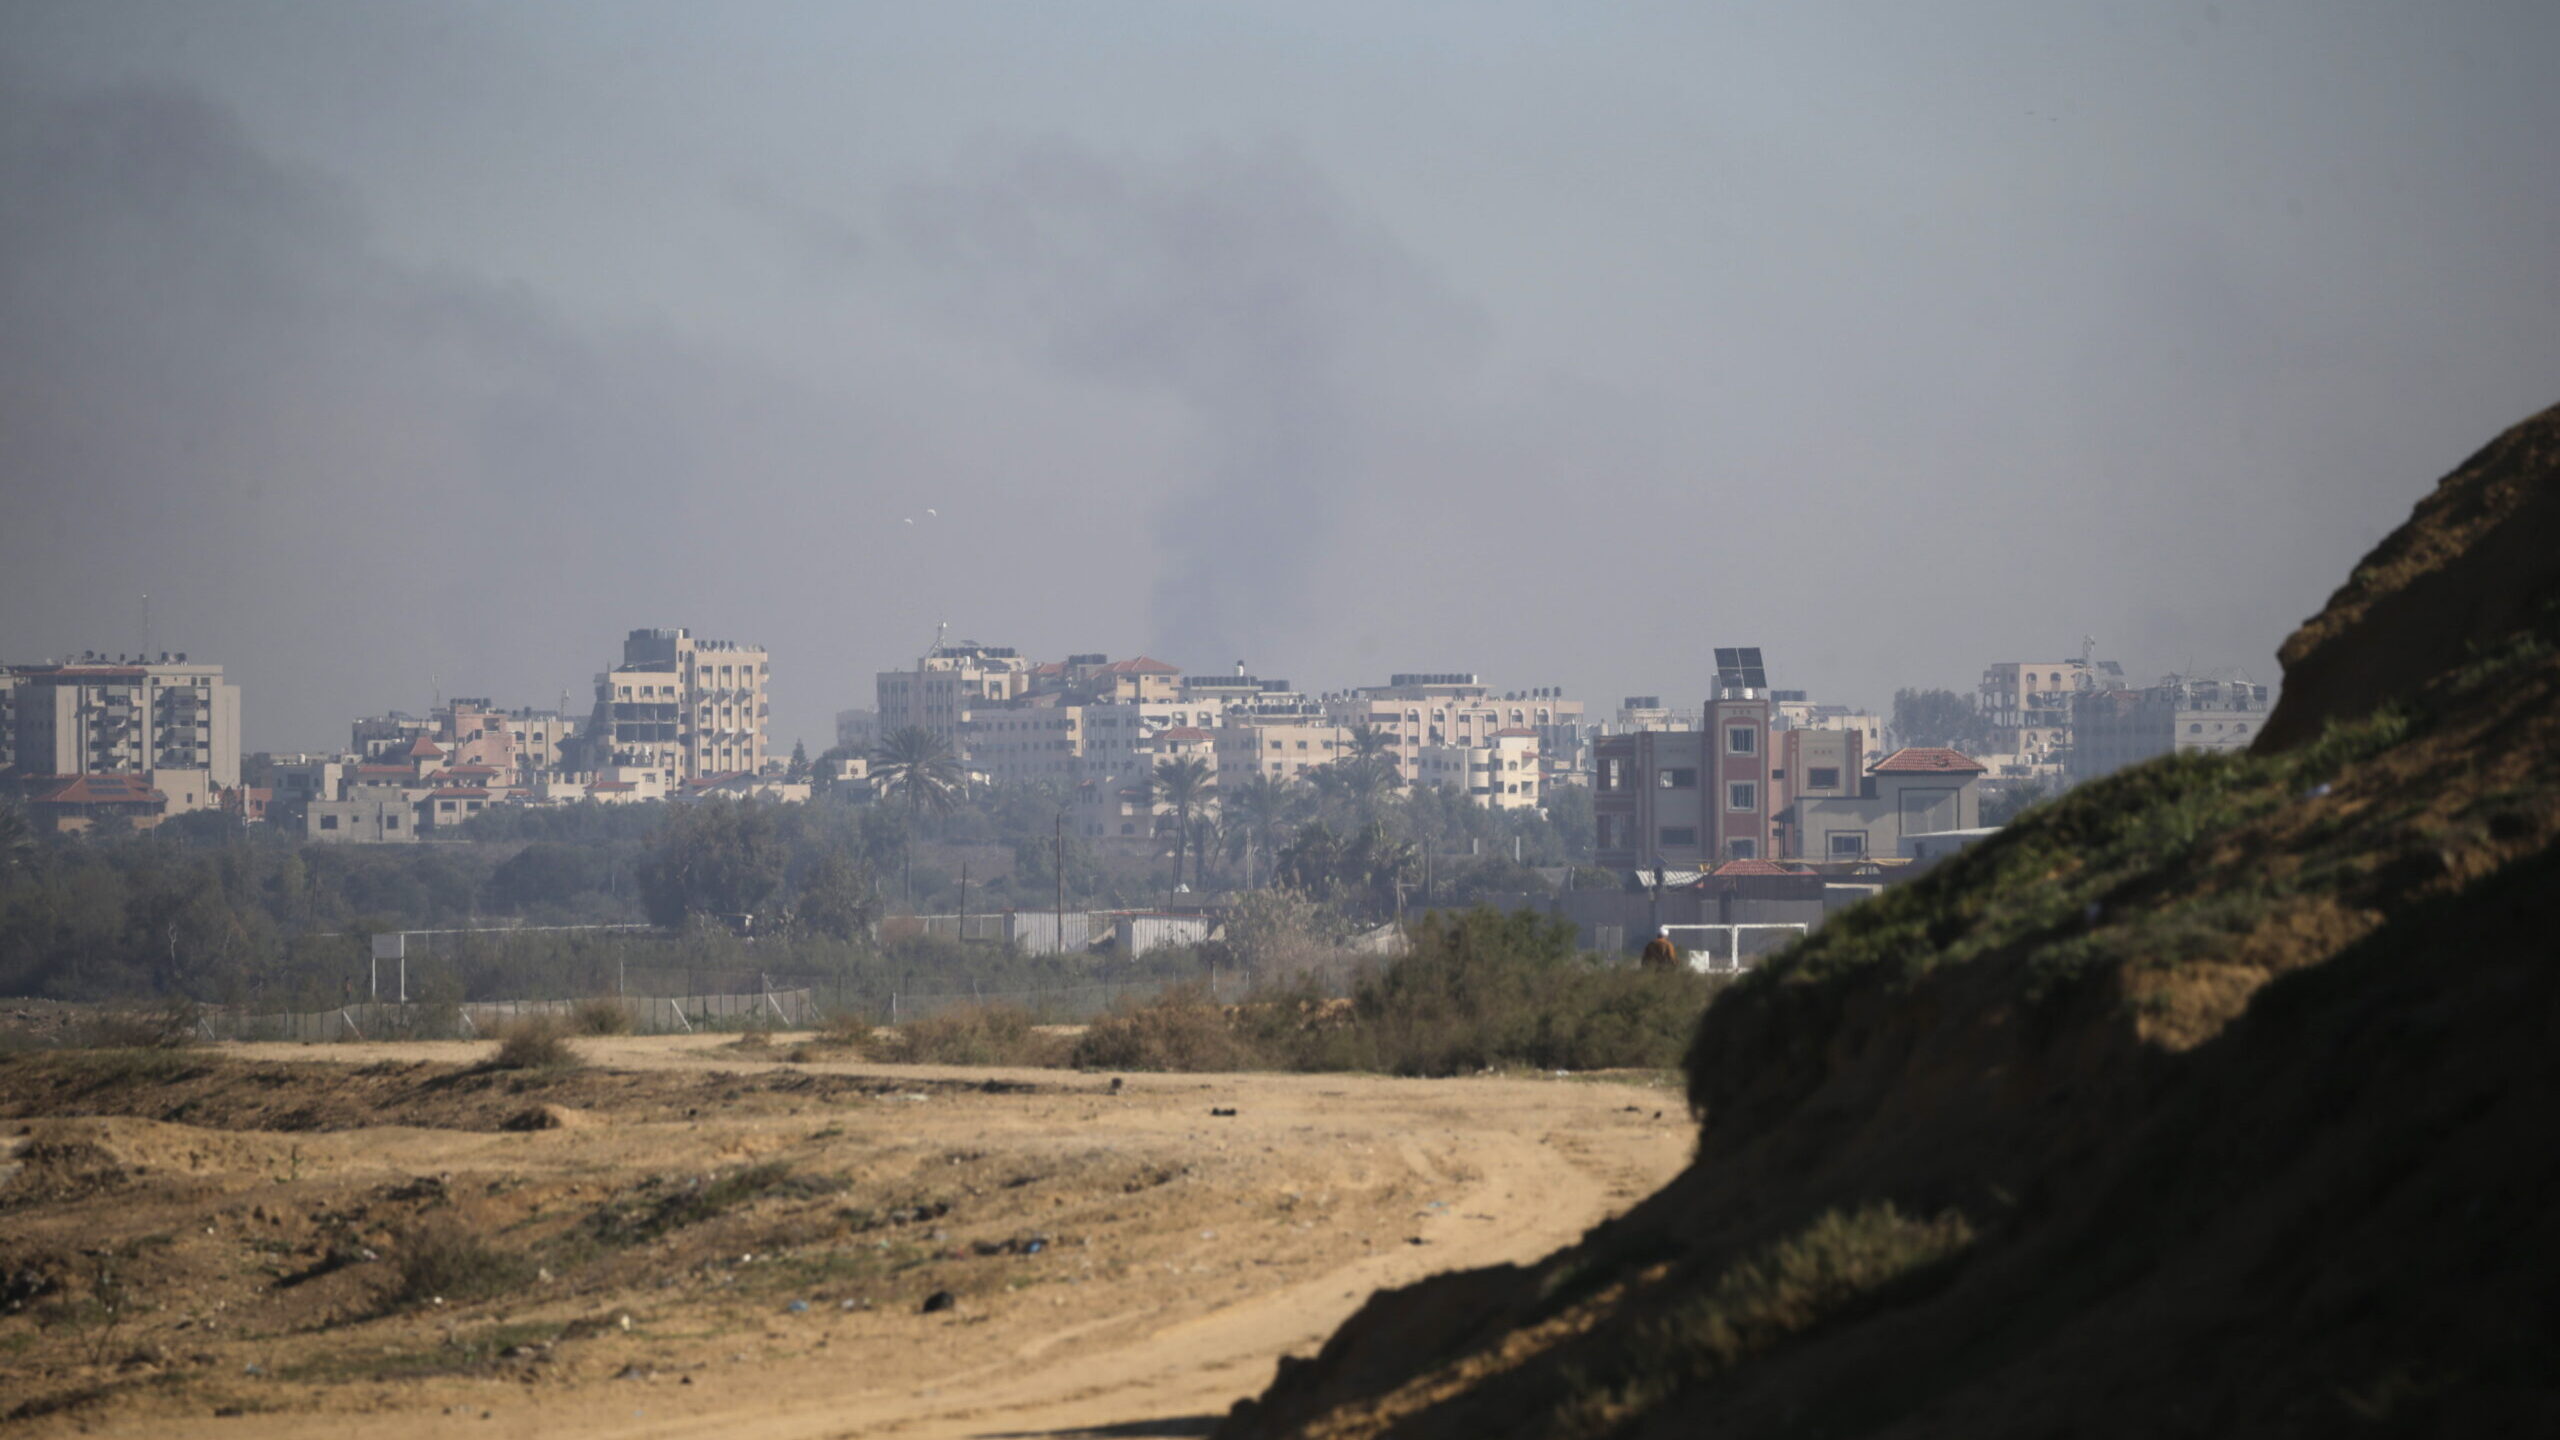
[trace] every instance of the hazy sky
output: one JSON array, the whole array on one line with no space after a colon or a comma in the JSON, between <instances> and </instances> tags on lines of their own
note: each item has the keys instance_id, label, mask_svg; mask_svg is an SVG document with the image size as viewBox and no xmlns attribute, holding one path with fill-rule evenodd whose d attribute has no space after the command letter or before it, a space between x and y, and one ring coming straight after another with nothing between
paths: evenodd
<instances>
[{"instance_id":1,"label":"hazy sky","mask_svg":"<svg viewBox=\"0 0 2560 1440\"><path fill-rule=\"evenodd\" d=\"M2560 391L2560 11L2555 4L1406 4L289 4L0 1L0 659L137 648L146 589L155 646L224 661L241 684L251 748L343 745L347 718L457 693L580 707L628 628L672 624L773 649L776 743L828 744L831 717L935 631L1052 654L1101 649L1340 688L1403 670L1475 670L1503 689L1561 683L1605 713L1623 693L1702 694L1715 643L1765 646L1776 684L1881 707L1899 685L1969 686L1988 662L2073 655L2084 632L2141 677L2190 664L2274 671L2272 651L2436 476Z\"/></svg>"}]
</instances>

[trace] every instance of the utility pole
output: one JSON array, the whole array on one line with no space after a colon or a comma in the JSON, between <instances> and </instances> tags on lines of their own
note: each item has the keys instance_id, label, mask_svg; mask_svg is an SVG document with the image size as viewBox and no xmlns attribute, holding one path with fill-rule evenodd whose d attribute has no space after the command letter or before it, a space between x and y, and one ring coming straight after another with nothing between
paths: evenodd
<instances>
[{"instance_id":1,"label":"utility pole","mask_svg":"<svg viewBox=\"0 0 2560 1440\"><path fill-rule=\"evenodd\" d=\"M964 946L966 939L966 921L968 917L967 903L968 883L968 862L963 860L960 872L957 938Z\"/></svg>"}]
</instances>

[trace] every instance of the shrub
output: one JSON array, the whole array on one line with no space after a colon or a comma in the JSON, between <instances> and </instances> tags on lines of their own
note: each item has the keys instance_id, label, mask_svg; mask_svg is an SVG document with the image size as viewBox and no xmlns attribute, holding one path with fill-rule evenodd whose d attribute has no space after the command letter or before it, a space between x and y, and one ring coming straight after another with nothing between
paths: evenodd
<instances>
[{"instance_id":1,"label":"shrub","mask_svg":"<svg viewBox=\"0 0 2560 1440\"><path fill-rule=\"evenodd\" d=\"M891 1037L877 1045L877 1058L894 1063L1051 1066L1064 1064L1070 1047L1064 1038L1038 1030L1032 1013L1022 1007L1007 1005L964 1005L897 1026Z\"/></svg>"},{"instance_id":2,"label":"shrub","mask_svg":"<svg viewBox=\"0 0 2560 1440\"><path fill-rule=\"evenodd\" d=\"M565 1018L547 1013L523 1016L508 1023L498 1031L499 1047L488 1065L494 1070L560 1070L574 1067L582 1062L568 1042L571 1026Z\"/></svg>"},{"instance_id":3,"label":"shrub","mask_svg":"<svg viewBox=\"0 0 2560 1440\"><path fill-rule=\"evenodd\" d=\"M615 998L596 997L581 1001L574 1007L572 1018L577 1033L588 1036L624 1035L630 1033L633 1027L632 1015L628 1007Z\"/></svg>"},{"instance_id":4,"label":"shrub","mask_svg":"<svg viewBox=\"0 0 2560 1440\"><path fill-rule=\"evenodd\" d=\"M1149 1002L1120 1010L1092 1024L1070 1049L1071 1063L1080 1068L1182 1071L1217 1071L1268 1067L1273 1058L1255 1045L1199 983L1174 987Z\"/></svg>"},{"instance_id":5,"label":"shrub","mask_svg":"<svg viewBox=\"0 0 2560 1440\"><path fill-rule=\"evenodd\" d=\"M844 1049L859 1052L871 1042L875 1027L867 1015L855 1010L835 1010L822 1015L812 1043L831 1049Z\"/></svg>"},{"instance_id":6,"label":"shrub","mask_svg":"<svg viewBox=\"0 0 2560 1440\"><path fill-rule=\"evenodd\" d=\"M437 1299L454 1302L485 1298L517 1288L530 1279L533 1266L525 1258L490 1245L458 1221L450 1220L425 1224L404 1238L395 1252L395 1285L390 1298L395 1305L427 1304Z\"/></svg>"}]
</instances>

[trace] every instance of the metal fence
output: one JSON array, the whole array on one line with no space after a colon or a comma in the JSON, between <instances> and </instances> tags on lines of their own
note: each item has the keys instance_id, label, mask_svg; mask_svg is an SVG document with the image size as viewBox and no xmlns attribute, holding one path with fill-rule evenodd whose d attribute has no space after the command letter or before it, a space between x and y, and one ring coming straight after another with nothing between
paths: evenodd
<instances>
[{"instance_id":1,"label":"metal fence","mask_svg":"<svg viewBox=\"0 0 2560 1440\"><path fill-rule=\"evenodd\" d=\"M822 1013L814 991L801 987L754 992L666 996L597 996L581 999L478 1001L464 1003L396 1002L357 1003L322 1011L270 1014L209 1010L198 1016L200 1037L220 1041L320 1042L487 1037L514 1019L535 1015L575 1016L584 1006L611 1005L628 1014L630 1034L686 1033L762 1022L780 1028L803 1028L815 1024Z\"/></svg>"}]
</instances>

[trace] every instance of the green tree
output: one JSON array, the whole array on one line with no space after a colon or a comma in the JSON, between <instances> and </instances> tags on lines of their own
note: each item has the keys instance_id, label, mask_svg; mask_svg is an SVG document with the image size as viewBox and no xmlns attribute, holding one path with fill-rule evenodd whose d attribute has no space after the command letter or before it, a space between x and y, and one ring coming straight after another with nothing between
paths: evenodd
<instances>
[{"instance_id":1,"label":"green tree","mask_svg":"<svg viewBox=\"0 0 2560 1440\"><path fill-rule=\"evenodd\" d=\"M1220 807L1240 841L1244 865L1243 887L1250 890L1254 883L1254 861L1257 853L1269 854L1277 851L1279 839L1297 814L1306 790L1280 777L1256 772L1221 788Z\"/></svg>"},{"instance_id":2,"label":"green tree","mask_svg":"<svg viewBox=\"0 0 2560 1440\"><path fill-rule=\"evenodd\" d=\"M820 855L803 878L791 915L791 930L847 942L867 933L873 916L869 879L846 852L831 848Z\"/></svg>"},{"instance_id":3,"label":"green tree","mask_svg":"<svg viewBox=\"0 0 2560 1440\"><path fill-rule=\"evenodd\" d=\"M888 734L872 754L872 772L884 798L903 798L912 822L920 822L924 810L929 807L938 815L948 815L965 789L965 777L948 741L932 728L908 725ZM913 849L911 841L906 848L904 885L906 902L913 907Z\"/></svg>"},{"instance_id":4,"label":"green tree","mask_svg":"<svg viewBox=\"0 0 2560 1440\"><path fill-rule=\"evenodd\" d=\"M12 877L32 869L36 861L37 841L34 828L21 807L13 800L0 799L0 878Z\"/></svg>"},{"instance_id":5,"label":"green tree","mask_svg":"<svg viewBox=\"0 0 2560 1440\"><path fill-rule=\"evenodd\" d=\"M811 763L805 747L805 742L796 739L790 758L787 776L792 781L803 781L809 779L811 772Z\"/></svg>"},{"instance_id":6,"label":"green tree","mask_svg":"<svg viewBox=\"0 0 2560 1440\"><path fill-rule=\"evenodd\" d=\"M1981 823L1986 826L2000 826L2008 824L2024 811L2048 798L2048 789L2038 782L2004 787L1985 795L1981 802Z\"/></svg>"},{"instance_id":7,"label":"green tree","mask_svg":"<svg viewBox=\"0 0 2560 1440\"><path fill-rule=\"evenodd\" d=\"M1399 887L1418 871L1419 853L1411 843L1393 836L1382 823L1372 821L1347 837L1321 819L1306 826L1280 855L1275 871L1276 880L1313 898L1373 917L1392 915L1397 907Z\"/></svg>"},{"instance_id":8,"label":"green tree","mask_svg":"<svg viewBox=\"0 0 2560 1440\"><path fill-rule=\"evenodd\" d=\"M1896 691L1890 724L1897 744L1906 746L1945 747L1962 750L1980 748L1986 727L1971 698L1943 689L1918 690L1904 689Z\"/></svg>"},{"instance_id":9,"label":"green tree","mask_svg":"<svg viewBox=\"0 0 2560 1440\"><path fill-rule=\"evenodd\" d=\"M1192 834L1194 814L1212 802L1215 785L1208 763L1196 756L1176 756L1159 761L1153 773L1154 793L1174 810L1176 847L1174 878L1177 887L1182 883L1183 860Z\"/></svg>"},{"instance_id":10,"label":"green tree","mask_svg":"<svg viewBox=\"0 0 2560 1440\"><path fill-rule=\"evenodd\" d=\"M675 927L694 914L753 915L778 891L784 878L789 848L769 804L711 798L672 809L638 875L649 918L662 926Z\"/></svg>"}]
</instances>

